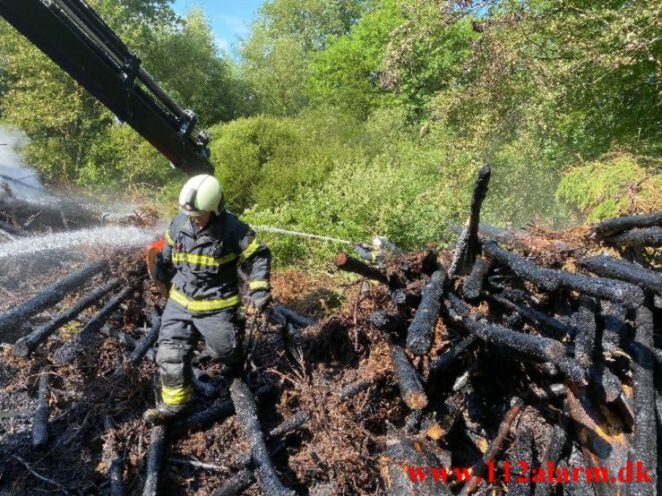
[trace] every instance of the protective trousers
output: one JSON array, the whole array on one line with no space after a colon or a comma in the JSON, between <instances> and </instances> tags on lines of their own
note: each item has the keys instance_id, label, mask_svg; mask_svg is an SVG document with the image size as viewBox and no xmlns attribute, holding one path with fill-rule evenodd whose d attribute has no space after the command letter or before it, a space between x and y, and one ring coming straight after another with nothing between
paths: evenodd
<instances>
[{"instance_id":1,"label":"protective trousers","mask_svg":"<svg viewBox=\"0 0 662 496\"><path fill-rule=\"evenodd\" d=\"M209 350L213 356L229 366L241 363L242 357L241 339L244 331L244 319L236 306L211 313L197 314L191 312L169 299L163 313L156 357L162 384L162 400L164 404L173 407L183 406L192 399L191 372L191 357L198 332L203 337Z\"/></svg>"}]
</instances>

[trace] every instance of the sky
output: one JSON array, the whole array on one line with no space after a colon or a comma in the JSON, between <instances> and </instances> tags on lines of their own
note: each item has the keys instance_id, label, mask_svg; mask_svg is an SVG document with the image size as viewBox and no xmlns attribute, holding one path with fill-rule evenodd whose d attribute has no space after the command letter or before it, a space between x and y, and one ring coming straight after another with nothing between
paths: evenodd
<instances>
[{"instance_id":1,"label":"sky","mask_svg":"<svg viewBox=\"0 0 662 496\"><path fill-rule=\"evenodd\" d=\"M174 0L174 9L178 14L183 15L192 7L200 7L206 12L216 36L216 45L222 50L232 55L236 55L233 51L237 46L239 38L244 37L248 34L250 24L256 14L258 8L265 0Z\"/></svg>"}]
</instances>

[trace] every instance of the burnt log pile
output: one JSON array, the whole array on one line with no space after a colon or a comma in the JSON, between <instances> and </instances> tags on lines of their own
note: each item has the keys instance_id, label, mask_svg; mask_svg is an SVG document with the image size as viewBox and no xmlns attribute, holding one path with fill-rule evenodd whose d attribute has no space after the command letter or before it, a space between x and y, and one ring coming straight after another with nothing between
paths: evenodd
<instances>
[{"instance_id":1,"label":"burnt log pile","mask_svg":"<svg viewBox=\"0 0 662 496\"><path fill-rule=\"evenodd\" d=\"M200 342L192 356L195 397L190 413L167 427L146 426L141 414L155 403L158 389L154 360L163 301L141 265L133 262L130 278L115 264L90 267L64 278L0 318L13 332L29 319L30 327L21 339L5 346L0 371L0 493L25 494L47 491L93 494L194 494L213 495L305 494L468 495L509 494L613 496L661 493L659 471L662 460L662 276L656 259L662 213L613 219L571 234L539 230L502 230L480 223L480 207L487 193L491 170L480 170L467 221L454 248L408 253L393 250L381 257L358 257L340 251L333 261L339 271L357 274L353 283L342 277L342 306L310 314L275 291L276 303L251 333L252 352L240 378L212 358ZM617 477L628 469L651 478L629 483Z\"/></svg>"}]
</instances>

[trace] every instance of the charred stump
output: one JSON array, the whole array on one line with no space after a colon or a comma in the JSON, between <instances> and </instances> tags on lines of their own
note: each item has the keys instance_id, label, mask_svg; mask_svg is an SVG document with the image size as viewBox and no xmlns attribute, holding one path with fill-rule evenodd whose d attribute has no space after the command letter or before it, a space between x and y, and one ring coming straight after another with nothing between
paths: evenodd
<instances>
[{"instance_id":1,"label":"charred stump","mask_svg":"<svg viewBox=\"0 0 662 496\"><path fill-rule=\"evenodd\" d=\"M481 206L486 196L491 175L491 169L489 165L485 165L480 170L477 177L472 195L469 218L462 232L459 237L449 271L449 278L452 279L456 276L466 274L473 265L475 260L481 249L478 235Z\"/></svg>"}]
</instances>

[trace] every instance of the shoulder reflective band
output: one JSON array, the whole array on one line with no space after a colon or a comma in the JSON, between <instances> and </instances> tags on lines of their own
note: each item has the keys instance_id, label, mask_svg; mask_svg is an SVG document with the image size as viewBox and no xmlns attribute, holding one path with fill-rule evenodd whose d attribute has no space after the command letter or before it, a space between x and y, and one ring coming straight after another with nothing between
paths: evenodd
<instances>
[{"instance_id":1,"label":"shoulder reflective band","mask_svg":"<svg viewBox=\"0 0 662 496\"><path fill-rule=\"evenodd\" d=\"M175 245L174 241L171 236L168 229L165 233L165 238L167 242L170 246L174 246Z\"/></svg>"},{"instance_id":2,"label":"shoulder reflective band","mask_svg":"<svg viewBox=\"0 0 662 496\"><path fill-rule=\"evenodd\" d=\"M193 265L217 267L224 264L232 261L236 259L237 255L233 253L228 254L222 257L211 257L199 255L178 252L172 254L172 262L184 262Z\"/></svg>"},{"instance_id":3,"label":"shoulder reflective band","mask_svg":"<svg viewBox=\"0 0 662 496\"><path fill-rule=\"evenodd\" d=\"M256 237L243 251L240 255L241 260L246 260L252 256L260 247L260 244Z\"/></svg>"},{"instance_id":4,"label":"shoulder reflective band","mask_svg":"<svg viewBox=\"0 0 662 496\"><path fill-rule=\"evenodd\" d=\"M162 385L162 400L165 405L181 405L191 401L193 392L190 384L185 386L170 388Z\"/></svg>"},{"instance_id":5,"label":"shoulder reflective band","mask_svg":"<svg viewBox=\"0 0 662 496\"><path fill-rule=\"evenodd\" d=\"M249 282L249 289L252 290L265 289L269 289L270 285L268 280L255 280Z\"/></svg>"},{"instance_id":6,"label":"shoulder reflective band","mask_svg":"<svg viewBox=\"0 0 662 496\"><path fill-rule=\"evenodd\" d=\"M170 298L190 311L196 311L200 312L218 310L232 307L238 305L241 300L239 295L235 295L225 299L207 300L194 300L189 298L172 288L170 292Z\"/></svg>"}]
</instances>

